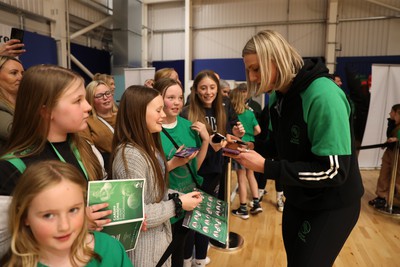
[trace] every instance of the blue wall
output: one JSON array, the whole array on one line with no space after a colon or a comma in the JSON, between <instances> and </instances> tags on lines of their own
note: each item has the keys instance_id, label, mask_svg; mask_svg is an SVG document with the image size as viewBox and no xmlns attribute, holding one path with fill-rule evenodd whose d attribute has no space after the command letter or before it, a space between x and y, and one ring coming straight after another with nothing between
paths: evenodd
<instances>
[{"instance_id":1,"label":"blue wall","mask_svg":"<svg viewBox=\"0 0 400 267\"><path fill-rule=\"evenodd\" d=\"M35 33L30 32L25 30L24 37L24 43L26 52L19 57L25 69L35 65L42 64L53 64L57 65L57 51L56 42L53 38Z\"/></svg>"},{"instance_id":2,"label":"blue wall","mask_svg":"<svg viewBox=\"0 0 400 267\"><path fill-rule=\"evenodd\" d=\"M57 53L57 47L55 39L50 37L27 31L25 31L24 37L24 41L26 52L19 57L25 69L38 64L51 64L56 65L58 64ZM75 44L71 44L71 53L93 73L104 73L111 74L111 56L109 52ZM84 79L88 83L91 79L73 63L71 63L71 69L81 74Z\"/></svg>"}]
</instances>

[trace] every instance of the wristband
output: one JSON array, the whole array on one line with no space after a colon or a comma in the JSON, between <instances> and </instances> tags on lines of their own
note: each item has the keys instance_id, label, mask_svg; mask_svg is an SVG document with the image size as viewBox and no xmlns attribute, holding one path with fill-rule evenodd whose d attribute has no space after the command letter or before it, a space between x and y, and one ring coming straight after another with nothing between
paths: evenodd
<instances>
[{"instance_id":1,"label":"wristband","mask_svg":"<svg viewBox=\"0 0 400 267\"><path fill-rule=\"evenodd\" d=\"M169 199L172 199L174 201L175 207L175 217L178 218L182 215L183 211L182 207L182 203L179 197L179 194L177 193L172 193L174 194L169 194Z\"/></svg>"}]
</instances>

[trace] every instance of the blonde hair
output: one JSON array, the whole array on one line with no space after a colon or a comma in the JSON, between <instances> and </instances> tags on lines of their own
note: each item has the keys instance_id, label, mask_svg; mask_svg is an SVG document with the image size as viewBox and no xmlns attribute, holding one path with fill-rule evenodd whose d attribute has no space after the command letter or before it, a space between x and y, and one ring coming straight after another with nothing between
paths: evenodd
<instances>
[{"instance_id":1,"label":"blonde hair","mask_svg":"<svg viewBox=\"0 0 400 267\"><path fill-rule=\"evenodd\" d=\"M78 81L83 84L83 78L76 73L68 69L59 66L51 65L37 65L28 69L24 74L18 91L14 117L8 143L4 155L11 154L20 158L31 156L39 156L45 147L50 128L50 120L48 116L43 114L43 108L46 108L47 113L50 113L58 103L60 99L71 84ZM77 148L84 166L88 174L89 180L96 180L103 177L102 168L88 143L76 133L69 133L69 139L72 145Z\"/></svg>"},{"instance_id":2,"label":"blonde hair","mask_svg":"<svg viewBox=\"0 0 400 267\"><path fill-rule=\"evenodd\" d=\"M164 78L170 78L171 74L174 72L176 72L174 68L164 68L157 70L154 77L154 82L156 82L161 79Z\"/></svg>"},{"instance_id":3,"label":"blonde hair","mask_svg":"<svg viewBox=\"0 0 400 267\"><path fill-rule=\"evenodd\" d=\"M113 81L115 86L115 81L113 76L107 74L95 73L92 80L95 81L103 81L113 92L114 94L114 90L112 87L112 83ZM113 107L112 112L114 112L114 113L118 111L118 107L114 100L113 102Z\"/></svg>"},{"instance_id":4,"label":"blonde hair","mask_svg":"<svg viewBox=\"0 0 400 267\"><path fill-rule=\"evenodd\" d=\"M45 190L55 186L66 180L78 185L81 189L84 202L83 209L86 207L86 190L87 184L86 180L78 170L72 165L54 160L50 160L31 164L21 176L14 191L12 201L9 208L9 227L11 234L11 254L8 255L8 262L5 266L22 266L33 267L37 266L39 259L40 248L30 228L25 223L30 205L35 197ZM88 234L88 218L83 210L84 218L83 226L72 245L70 255L70 260L73 266L78 266L78 263L88 263L92 257L101 260L101 257L90 248L86 242L86 238ZM83 255L78 252L82 251Z\"/></svg>"},{"instance_id":5,"label":"blonde hair","mask_svg":"<svg viewBox=\"0 0 400 267\"><path fill-rule=\"evenodd\" d=\"M247 42L242 51L242 57L251 54L257 54L259 62L259 66L261 75L261 83L258 88L255 82L250 82L247 68L246 70L246 77L249 90L249 93L259 95L267 88L271 87L272 83L271 70L270 65L273 64L276 66L276 79L274 85L276 89L280 89L289 85L297 74L304 64L302 57L299 54L278 32L270 30L265 30L259 32L255 35Z\"/></svg>"},{"instance_id":6,"label":"blonde hair","mask_svg":"<svg viewBox=\"0 0 400 267\"><path fill-rule=\"evenodd\" d=\"M0 101L4 103L7 108L11 110L14 110L15 107L13 103L11 103L4 93L2 88L0 88ZM5 63L11 60L17 62L22 66L22 62L18 59L14 57L8 56L3 55L2 57L0 54L0 70L2 69Z\"/></svg>"},{"instance_id":7,"label":"blonde hair","mask_svg":"<svg viewBox=\"0 0 400 267\"><path fill-rule=\"evenodd\" d=\"M109 87L111 87L111 81L115 81L114 80L113 76L106 74L97 73L95 74L94 75L92 80L97 81L101 81L105 82L108 86Z\"/></svg>"},{"instance_id":8,"label":"blonde hair","mask_svg":"<svg viewBox=\"0 0 400 267\"><path fill-rule=\"evenodd\" d=\"M86 87L86 99L88 102L92 107L91 113L94 119L97 120L97 112L95 108L94 102L95 94L96 90L99 85L105 85L110 91L111 89L107 83L101 80L92 80Z\"/></svg>"},{"instance_id":9,"label":"blonde hair","mask_svg":"<svg viewBox=\"0 0 400 267\"><path fill-rule=\"evenodd\" d=\"M245 95L241 92L240 92L238 88L236 88L232 90L229 96L232 105L234 110L235 110L236 114L241 114L246 110L246 106L245 101L246 100Z\"/></svg>"}]
</instances>

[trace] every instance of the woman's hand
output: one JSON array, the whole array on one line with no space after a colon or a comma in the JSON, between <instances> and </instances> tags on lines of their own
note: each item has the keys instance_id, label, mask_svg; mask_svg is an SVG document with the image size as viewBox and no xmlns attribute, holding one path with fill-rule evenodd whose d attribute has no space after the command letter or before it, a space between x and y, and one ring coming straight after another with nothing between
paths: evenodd
<instances>
[{"instance_id":1,"label":"woman's hand","mask_svg":"<svg viewBox=\"0 0 400 267\"><path fill-rule=\"evenodd\" d=\"M200 134L199 135L203 142L209 142L210 136L207 130L206 125L202 123L199 121L192 123L191 129L196 131Z\"/></svg>"},{"instance_id":2,"label":"woman's hand","mask_svg":"<svg viewBox=\"0 0 400 267\"><path fill-rule=\"evenodd\" d=\"M196 191L189 193L179 196L180 201L181 199L182 205L182 209L188 211L190 211L194 209L202 200L201 193Z\"/></svg>"},{"instance_id":3,"label":"woman's hand","mask_svg":"<svg viewBox=\"0 0 400 267\"><path fill-rule=\"evenodd\" d=\"M23 42L22 44L18 39L11 39L0 46L0 55L5 56L17 57L18 56L25 52L27 50L22 49L24 46Z\"/></svg>"},{"instance_id":4,"label":"woman's hand","mask_svg":"<svg viewBox=\"0 0 400 267\"><path fill-rule=\"evenodd\" d=\"M241 122L239 120L234 127L233 125L232 132L233 134L238 137L243 137L245 133L245 130Z\"/></svg>"},{"instance_id":5,"label":"woman's hand","mask_svg":"<svg viewBox=\"0 0 400 267\"><path fill-rule=\"evenodd\" d=\"M240 164L247 169L251 169L252 170L260 173L264 173L264 168L265 158L264 158L259 154L253 150L245 149L239 147L237 150L239 150L241 154L236 155L228 153L225 153L222 155L227 156L233 158Z\"/></svg>"},{"instance_id":6,"label":"woman's hand","mask_svg":"<svg viewBox=\"0 0 400 267\"><path fill-rule=\"evenodd\" d=\"M89 230L101 231L102 230L104 225L110 223L112 219L103 218L105 217L111 214L112 214L112 210L108 210L100 211L103 209L108 207L110 205L107 203L100 203L102 204L97 204L90 206L86 207L86 213L88 217L89 221Z\"/></svg>"}]
</instances>

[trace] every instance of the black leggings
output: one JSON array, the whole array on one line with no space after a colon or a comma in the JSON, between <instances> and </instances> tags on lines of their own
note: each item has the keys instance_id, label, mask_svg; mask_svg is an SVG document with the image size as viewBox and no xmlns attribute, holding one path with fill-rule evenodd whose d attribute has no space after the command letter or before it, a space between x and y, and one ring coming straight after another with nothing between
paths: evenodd
<instances>
[{"instance_id":1,"label":"black leggings","mask_svg":"<svg viewBox=\"0 0 400 267\"><path fill-rule=\"evenodd\" d=\"M186 260L191 257L193 253L193 249L195 248L195 255L196 259L204 259L207 257L207 253L209 241L209 237L194 231L188 234L186 242L184 256ZM214 196L218 196L218 186L220 182L221 178L221 174L211 174L203 175L204 180L201 189L207 193Z\"/></svg>"},{"instance_id":2,"label":"black leggings","mask_svg":"<svg viewBox=\"0 0 400 267\"><path fill-rule=\"evenodd\" d=\"M254 172L255 176L258 186L259 189L265 189L267 183L267 179L265 177L263 173ZM274 180L275 182L275 188L276 192L282 192L283 190L283 186L278 180ZM261 197L260 195L259 197Z\"/></svg>"},{"instance_id":3,"label":"black leggings","mask_svg":"<svg viewBox=\"0 0 400 267\"><path fill-rule=\"evenodd\" d=\"M355 225L359 217L360 211L360 200L348 206L340 209L317 211L307 211L301 210L293 206L286 202L283 214L282 230L283 238L287 256L288 267L325 267L332 266L336 258Z\"/></svg>"},{"instance_id":4,"label":"black leggings","mask_svg":"<svg viewBox=\"0 0 400 267\"><path fill-rule=\"evenodd\" d=\"M171 258L172 262L171 266L176 267L181 267L183 266L184 254L184 249L186 240L189 234L193 231L186 227L182 226L183 219L182 219L172 224L172 241L168 247L164 254L161 258L159 264L156 266L161 266L166 260L172 254Z\"/></svg>"}]
</instances>

